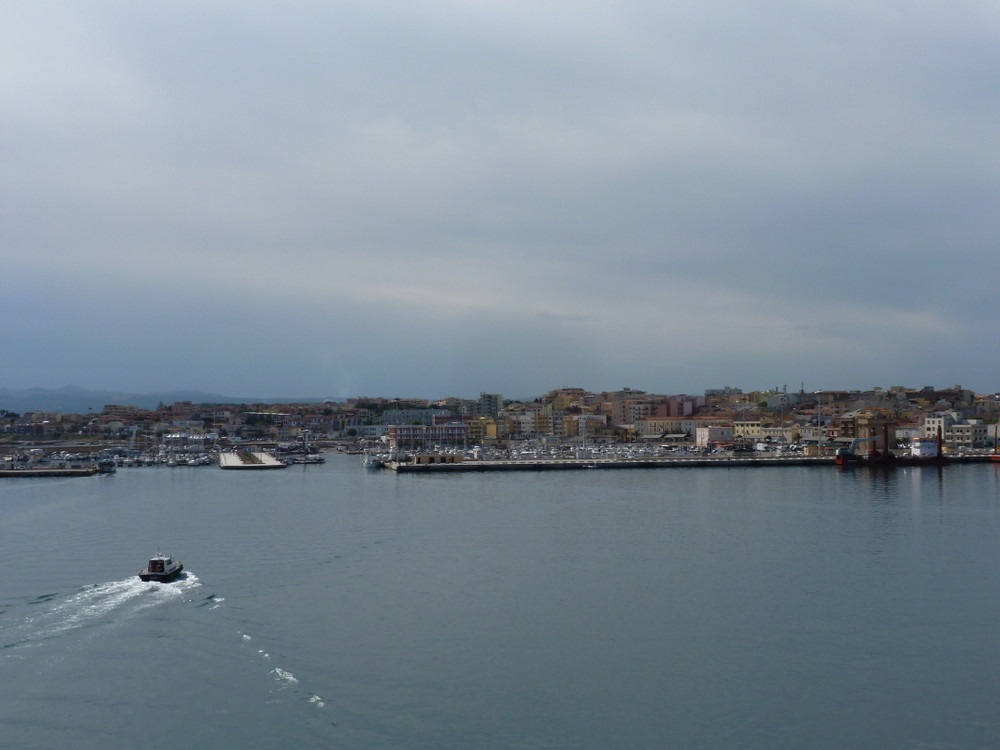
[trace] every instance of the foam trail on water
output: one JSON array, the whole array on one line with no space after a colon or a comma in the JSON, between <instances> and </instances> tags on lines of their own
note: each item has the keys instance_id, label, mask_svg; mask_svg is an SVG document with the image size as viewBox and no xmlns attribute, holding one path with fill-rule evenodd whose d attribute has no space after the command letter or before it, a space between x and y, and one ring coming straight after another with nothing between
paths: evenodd
<instances>
[{"instance_id":1,"label":"foam trail on water","mask_svg":"<svg viewBox=\"0 0 1000 750\"><path fill-rule=\"evenodd\" d=\"M298 684L298 680L292 673L282 669L279 667L275 667L271 672L277 677L275 678L291 684Z\"/></svg>"},{"instance_id":2,"label":"foam trail on water","mask_svg":"<svg viewBox=\"0 0 1000 750\"><path fill-rule=\"evenodd\" d=\"M300 686L300 680L290 671L278 666L272 666L268 673L275 682L281 683L281 690L290 692L317 709L325 709L327 705L326 699L320 695L304 691ZM256 655L262 660L271 661L271 654L263 648L256 649ZM244 643L251 641L254 637L247 633L240 631L239 636Z\"/></svg>"},{"instance_id":3,"label":"foam trail on water","mask_svg":"<svg viewBox=\"0 0 1000 750\"><path fill-rule=\"evenodd\" d=\"M150 607L181 598L201 584L197 576L188 573L182 578L170 583L142 582L137 577L86 586L75 593L65 597L55 594L43 594L30 602L33 611L19 622L0 626L3 637L2 649L32 645L70 632L114 620Z\"/></svg>"}]
</instances>

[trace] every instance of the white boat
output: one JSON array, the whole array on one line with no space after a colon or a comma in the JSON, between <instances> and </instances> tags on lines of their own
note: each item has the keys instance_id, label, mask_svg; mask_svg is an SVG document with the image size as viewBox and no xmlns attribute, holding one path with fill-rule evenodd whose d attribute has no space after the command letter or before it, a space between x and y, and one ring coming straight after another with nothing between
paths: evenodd
<instances>
[{"instance_id":1,"label":"white boat","mask_svg":"<svg viewBox=\"0 0 1000 750\"><path fill-rule=\"evenodd\" d=\"M291 456L291 463L296 464L321 464L325 463L325 459L321 454L311 453L310 454Z\"/></svg>"},{"instance_id":2,"label":"white boat","mask_svg":"<svg viewBox=\"0 0 1000 750\"><path fill-rule=\"evenodd\" d=\"M179 561L174 559L169 555L165 555L158 552L154 557L150 558L146 568L138 574L142 581L149 581L168 582L174 580L183 572L184 568L183 564Z\"/></svg>"}]
</instances>

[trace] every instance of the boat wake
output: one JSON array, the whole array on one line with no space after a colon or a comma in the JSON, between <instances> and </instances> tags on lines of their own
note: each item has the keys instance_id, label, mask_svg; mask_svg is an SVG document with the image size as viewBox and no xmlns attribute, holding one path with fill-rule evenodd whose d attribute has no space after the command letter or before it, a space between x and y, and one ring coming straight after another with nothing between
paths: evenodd
<instances>
[{"instance_id":1,"label":"boat wake","mask_svg":"<svg viewBox=\"0 0 1000 750\"><path fill-rule=\"evenodd\" d=\"M322 709L326 707L326 701L322 696L302 690L299 686L299 679L291 672L278 666L274 666L268 671L271 678L281 685L281 688L293 691L297 698L304 701L315 708ZM256 656L266 663L269 663L272 655L263 649L256 649ZM250 635L242 632L241 637L244 643L250 643L254 638Z\"/></svg>"},{"instance_id":2,"label":"boat wake","mask_svg":"<svg viewBox=\"0 0 1000 750\"><path fill-rule=\"evenodd\" d=\"M182 599L201 584L197 576L188 572L172 583L142 582L137 577L86 586L71 595L49 594L41 595L27 602L25 608L17 607L15 611L8 610L7 614L24 613L12 622L0 622L0 649L14 649L35 646L73 631L77 631L105 623L111 623L147 608Z\"/></svg>"}]
</instances>

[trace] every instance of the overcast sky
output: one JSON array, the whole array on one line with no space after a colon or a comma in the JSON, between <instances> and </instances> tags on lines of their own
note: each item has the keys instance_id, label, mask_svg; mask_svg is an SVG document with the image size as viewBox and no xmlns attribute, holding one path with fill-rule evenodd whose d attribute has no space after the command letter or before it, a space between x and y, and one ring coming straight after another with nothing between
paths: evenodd
<instances>
[{"instance_id":1,"label":"overcast sky","mask_svg":"<svg viewBox=\"0 0 1000 750\"><path fill-rule=\"evenodd\" d=\"M482 391L529 398L561 386L693 394L712 387L815 389L958 384L983 392L1000 391L996 306L1000 298L1000 8L996 0L908 2L901 0L612 0L104 1L7 0L0 29L0 387L80 387L137 391L190 388L240 396L476 396Z\"/></svg>"}]
</instances>

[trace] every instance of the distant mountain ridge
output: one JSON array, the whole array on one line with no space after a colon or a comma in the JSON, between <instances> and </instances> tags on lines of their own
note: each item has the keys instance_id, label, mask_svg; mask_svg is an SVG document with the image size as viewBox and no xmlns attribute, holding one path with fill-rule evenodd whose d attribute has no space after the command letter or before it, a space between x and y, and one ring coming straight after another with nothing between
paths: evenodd
<instances>
[{"instance_id":1,"label":"distant mountain ridge","mask_svg":"<svg viewBox=\"0 0 1000 750\"><path fill-rule=\"evenodd\" d=\"M99 413L105 405L112 404L139 407L145 409L154 409L160 404L171 404L178 401L189 401L195 403L239 404L244 403L298 403L321 402L323 398L283 399L270 399L254 397L236 397L190 390L143 393L132 393L116 391L89 390L73 386L67 386L57 389L30 388L26 389L16 389L0 388L0 409L21 413L32 411L48 411L75 414Z\"/></svg>"}]
</instances>

